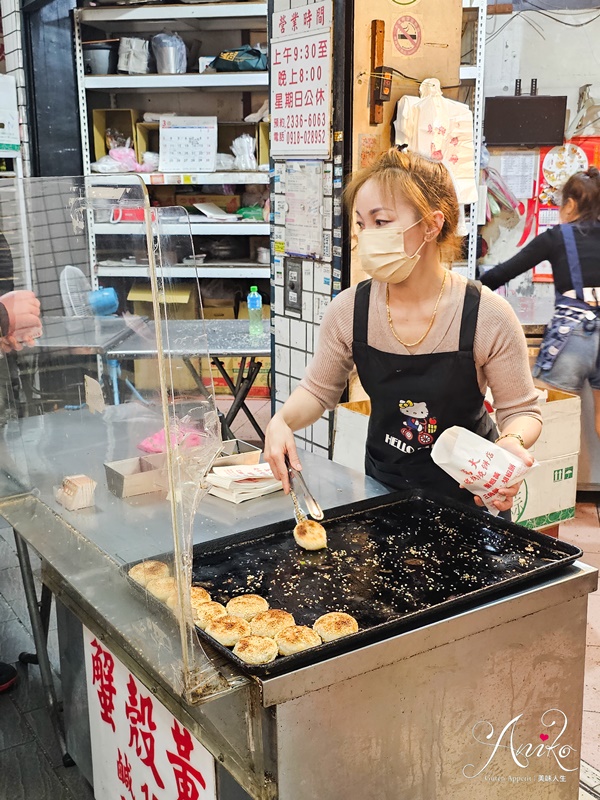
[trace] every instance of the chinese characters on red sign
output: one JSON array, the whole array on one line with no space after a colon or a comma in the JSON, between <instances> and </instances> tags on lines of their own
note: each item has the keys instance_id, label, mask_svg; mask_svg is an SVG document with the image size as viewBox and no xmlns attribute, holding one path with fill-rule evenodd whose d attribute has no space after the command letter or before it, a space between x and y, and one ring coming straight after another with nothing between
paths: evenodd
<instances>
[{"instance_id":1,"label":"chinese characters on red sign","mask_svg":"<svg viewBox=\"0 0 600 800\"><path fill-rule=\"evenodd\" d=\"M129 693L128 702L125 707L126 715L130 723L130 730L129 747L134 746L136 754L144 764L150 768L155 781L160 788L164 788L164 784L156 769L155 760L155 744L154 733L156 726L152 719L153 705L150 697L139 694L139 703L137 687L134 679L132 675L127 685Z\"/></svg>"},{"instance_id":2,"label":"chinese characters on red sign","mask_svg":"<svg viewBox=\"0 0 600 800\"><path fill-rule=\"evenodd\" d=\"M284 157L292 155L329 155L331 134L331 31L321 33L273 43L271 48L272 152L275 157Z\"/></svg>"},{"instance_id":3,"label":"chinese characters on red sign","mask_svg":"<svg viewBox=\"0 0 600 800\"><path fill-rule=\"evenodd\" d=\"M177 800L196 800L200 797L199 784L202 789L206 788L205 781L201 773L192 766L189 760L194 746L190 733L184 728L179 726L174 720L172 731L177 753L167 752L168 761L172 764L178 792Z\"/></svg>"},{"instance_id":4,"label":"chinese characters on red sign","mask_svg":"<svg viewBox=\"0 0 600 800\"><path fill-rule=\"evenodd\" d=\"M92 681L93 685L98 685L97 694L101 712L101 720L109 725L115 732L115 724L113 719L114 705L114 697L116 690L114 684L114 660L111 654L102 648L95 638L91 645L97 651L92 656Z\"/></svg>"},{"instance_id":5,"label":"chinese characters on red sign","mask_svg":"<svg viewBox=\"0 0 600 800\"><path fill-rule=\"evenodd\" d=\"M320 0L322 1L307 6L274 13L272 19L273 40L288 39L315 32L331 26L332 18L332 0Z\"/></svg>"},{"instance_id":6,"label":"chinese characters on red sign","mask_svg":"<svg viewBox=\"0 0 600 800\"><path fill-rule=\"evenodd\" d=\"M208 752L132 674L84 628L86 648L86 663L95 797L99 800L216 800L216 781L214 760Z\"/></svg>"}]
</instances>

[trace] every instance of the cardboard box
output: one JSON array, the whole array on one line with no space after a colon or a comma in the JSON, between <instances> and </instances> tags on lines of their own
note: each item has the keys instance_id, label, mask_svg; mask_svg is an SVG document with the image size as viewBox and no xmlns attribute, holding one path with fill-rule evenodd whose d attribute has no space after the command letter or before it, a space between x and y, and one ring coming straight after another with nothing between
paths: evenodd
<instances>
[{"instance_id":1,"label":"cardboard box","mask_svg":"<svg viewBox=\"0 0 600 800\"><path fill-rule=\"evenodd\" d=\"M199 299L196 283L188 281L183 281L167 288L161 298L161 302L168 305L167 315L169 319L197 319L199 315ZM134 364L135 386L139 389L155 390L159 387L158 364L156 359L135 359ZM128 300L132 301L135 314L154 319L151 288L146 284L134 284L128 294ZM182 359L172 359L173 375L173 389L180 392L191 391L197 391L197 385ZM199 371L199 359L191 359L192 364Z\"/></svg>"},{"instance_id":2,"label":"cardboard box","mask_svg":"<svg viewBox=\"0 0 600 800\"><path fill-rule=\"evenodd\" d=\"M248 320L248 312L247 303L248 302L244 301L239 304L238 313L238 319ZM271 308L269 304L263 304L262 309L262 319L270 319L271 312Z\"/></svg>"},{"instance_id":3,"label":"cardboard box","mask_svg":"<svg viewBox=\"0 0 600 800\"><path fill-rule=\"evenodd\" d=\"M561 391L548 389L548 401L541 404L543 423L542 431L538 440L530 451L538 461L546 461L579 452L580 448L581 422L581 400L579 396Z\"/></svg>"},{"instance_id":4,"label":"cardboard box","mask_svg":"<svg viewBox=\"0 0 600 800\"><path fill-rule=\"evenodd\" d=\"M209 306L203 305L203 315L206 320L226 319L231 320L235 319L235 310L233 305L221 306Z\"/></svg>"},{"instance_id":5,"label":"cardboard box","mask_svg":"<svg viewBox=\"0 0 600 800\"><path fill-rule=\"evenodd\" d=\"M140 164L144 153L148 151L158 153L159 151L159 122L138 122L136 125L136 150Z\"/></svg>"},{"instance_id":6,"label":"cardboard box","mask_svg":"<svg viewBox=\"0 0 600 800\"><path fill-rule=\"evenodd\" d=\"M259 357L262 366L248 395L249 398L258 397L269 398L271 393L271 357ZM234 364L233 369L233 382L236 382L239 372L240 359L232 359Z\"/></svg>"},{"instance_id":7,"label":"cardboard box","mask_svg":"<svg viewBox=\"0 0 600 800\"><path fill-rule=\"evenodd\" d=\"M513 521L528 528L539 529L574 518L575 514L577 483L578 452L542 462L526 476L514 501L513 508Z\"/></svg>"},{"instance_id":8,"label":"cardboard box","mask_svg":"<svg viewBox=\"0 0 600 800\"><path fill-rule=\"evenodd\" d=\"M131 139L131 145L135 150L138 163L141 158L137 148L136 123L139 116L139 111L131 109L93 109L92 114L93 144L94 145L93 160L97 160L108 153L106 145L106 132L107 128L113 128Z\"/></svg>"},{"instance_id":9,"label":"cardboard box","mask_svg":"<svg viewBox=\"0 0 600 800\"><path fill-rule=\"evenodd\" d=\"M239 122L235 123L220 122L218 128L218 152L230 154L232 142L241 135L246 134L254 137L256 141L256 146L255 153L258 165L269 164L270 154L270 126L268 122L252 123Z\"/></svg>"},{"instance_id":10,"label":"cardboard box","mask_svg":"<svg viewBox=\"0 0 600 800\"><path fill-rule=\"evenodd\" d=\"M333 448L332 461L364 473L365 449L371 406L370 401L357 401L337 405L335 410Z\"/></svg>"},{"instance_id":11,"label":"cardboard box","mask_svg":"<svg viewBox=\"0 0 600 800\"><path fill-rule=\"evenodd\" d=\"M225 380L218 369L215 365L211 365L211 370L212 382L215 394L220 395L231 395L231 392ZM227 374L231 376L233 372L234 364L234 359L229 357L220 359L223 363ZM204 382L208 389L210 383L207 378Z\"/></svg>"},{"instance_id":12,"label":"cardboard box","mask_svg":"<svg viewBox=\"0 0 600 800\"><path fill-rule=\"evenodd\" d=\"M191 194L179 193L175 195L175 205L183 207L194 213L201 213L195 208L194 204L199 203L212 203L229 213L235 213L240 208L241 200L241 196L233 194L222 195L204 194Z\"/></svg>"},{"instance_id":13,"label":"cardboard box","mask_svg":"<svg viewBox=\"0 0 600 800\"><path fill-rule=\"evenodd\" d=\"M244 441L235 439L236 440L228 440L223 443L223 448L222 455L214 461L214 466L254 465L259 463L262 450Z\"/></svg>"},{"instance_id":14,"label":"cardboard box","mask_svg":"<svg viewBox=\"0 0 600 800\"><path fill-rule=\"evenodd\" d=\"M258 122L257 143L257 160L259 165L270 164L270 122Z\"/></svg>"},{"instance_id":15,"label":"cardboard box","mask_svg":"<svg viewBox=\"0 0 600 800\"><path fill-rule=\"evenodd\" d=\"M171 207L175 206L176 187L172 185L151 185L149 189L151 196L151 202L153 206L167 207Z\"/></svg>"},{"instance_id":16,"label":"cardboard box","mask_svg":"<svg viewBox=\"0 0 600 800\"><path fill-rule=\"evenodd\" d=\"M262 366L247 397L258 397L269 398L271 393L271 360L268 356L260 359ZM231 395L231 391L225 380L216 366L213 365L211 369L212 378L215 394L220 395ZM234 384L236 383L239 372L240 359L229 357L220 359L223 363L226 371ZM204 384L208 387L210 381L206 380Z\"/></svg>"},{"instance_id":17,"label":"cardboard box","mask_svg":"<svg viewBox=\"0 0 600 800\"><path fill-rule=\"evenodd\" d=\"M164 470L166 458L164 454L156 454L137 457L118 461L104 463L108 489L119 498L125 498L149 493L166 491L166 477Z\"/></svg>"}]
</instances>

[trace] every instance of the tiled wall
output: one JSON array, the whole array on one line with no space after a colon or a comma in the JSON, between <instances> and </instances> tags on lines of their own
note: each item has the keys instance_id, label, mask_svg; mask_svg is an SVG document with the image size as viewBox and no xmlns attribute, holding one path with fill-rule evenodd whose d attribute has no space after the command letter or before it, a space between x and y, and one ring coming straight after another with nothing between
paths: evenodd
<instances>
[{"instance_id":1,"label":"tiled wall","mask_svg":"<svg viewBox=\"0 0 600 800\"><path fill-rule=\"evenodd\" d=\"M0 8L4 38L6 74L14 75L16 81L18 106L21 123L21 135L23 167L25 176L30 175L30 151L25 83L25 75L23 59L22 35L20 6L18 0L0 0Z\"/></svg>"},{"instance_id":2,"label":"tiled wall","mask_svg":"<svg viewBox=\"0 0 600 800\"><path fill-rule=\"evenodd\" d=\"M59 277L63 267L70 264L79 267L90 278L89 258L86 238L74 230L68 205L72 193L71 180L63 182L59 179L33 179L26 180L24 188L28 231L33 274L33 288L40 300L44 315L62 315L64 311L59 286ZM0 191L0 228L4 233L11 249L15 272L15 284L18 289L26 285L23 236L16 198L17 186L9 178Z\"/></svg>"},{"instance_id":3,"label":"tiled wall","mask_svg":"<svg viewBox=\"0 0 600 800\"><path fill-rule=\"evenodd\" d=\"M275 223L272 227L273 251L273 320L275 344L275 361L273 379L275 411L279 409L298 385L318 346L321 320L332 297L341 287L341 274L337 274L332 263L333 212L335 206L334 171L334 161L324 161L323 206L329 208L329 212L323 214L324 225L323 256L321 260L294 256L294 261L302 262L302 311L294 312L285 308L284 295L284 274L286 258L284 254L285 226ZM329 457L334 414L327 412L310 428L297 432L296 439L298 447L325 457ZM271 208L275 209L277 198L285 194L285 182L286 160L279 160L275 162L274 179L272 185ZM273 12L279 12L311 5L312 0L273 0Z\"/></svg>"}]
</instances>

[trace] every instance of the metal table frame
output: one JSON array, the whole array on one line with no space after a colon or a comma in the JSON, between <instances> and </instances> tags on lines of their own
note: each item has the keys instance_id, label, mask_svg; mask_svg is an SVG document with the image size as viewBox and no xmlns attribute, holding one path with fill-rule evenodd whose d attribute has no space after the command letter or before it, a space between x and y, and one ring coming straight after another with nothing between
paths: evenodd
<instances>
[{"instance_id":1,"label":"metal table frame","mask_svg":"<svg viewBox=\"0 0 600 800\"><path fill-rule=\"evenodd\" d=\"M224 418L229 429L239 412L243 411L262 442L264 442L264 433L245 402L262 367L261 357L271 356L270 321L263 321L263 334L259 337L251 337L248 332L248 323L244 320L170 320L162 322L163 345L165 356L182 359L202 395L208 394L201 376L192 362L193 357L206 355L206 345L212 362L217 368L233 395L233 402ZM153 328L150 327L146 336L137 331L106 350L106 358L119 361L140 358L157 358L157 351ZM226 370L223 358L240 356L240 366L235 382Z\"/></svg>"},{"instance_id":2,"label":"metal table frame","mask_svg":"<svg viewBox=\"0 0 600 800\"><path fill-rule=\"evenodd\" d=\"M34 664L39 666L46 705L61 753L63 766L70 767L76 764L67 751L65 731L61 713L61 705L58 701L47 646L50 616L53 596L49 587L43 582L39 601L36 592L28 545L17 530L13 529L18 559L32 630L36 653L21 652L18 657L19 661L24 664Z\"/></svg>"}]
</instances>

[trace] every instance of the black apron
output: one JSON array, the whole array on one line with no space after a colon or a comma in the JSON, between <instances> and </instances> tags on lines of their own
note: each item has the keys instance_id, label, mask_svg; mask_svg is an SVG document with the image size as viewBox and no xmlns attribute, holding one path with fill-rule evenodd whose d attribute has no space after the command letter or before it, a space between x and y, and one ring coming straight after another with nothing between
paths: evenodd
<instances>
[{"instance_id":1,"label":"black apron","mask_svg":"<svg viewBox=\"0 0 600 800\"><path fill-rule=\"evenodd\" d=\"M478 384L473 349L480 299L481 284L469 281L467 285L462 316L458 351L416 355L402 355L383 352L368 345L368 327L371 280L360 283L357 288L354 311L353 355L359 378L371 401L371 413L367 437L365 466L367 474L393 489L418 488L474 506L473 494L459 487L458 483L432 461L430 451L433 444L443 431L455 425L461 426L493 441L497 436L497 431L484 405L484 399Z\"/></svg>"}]
</instances>

